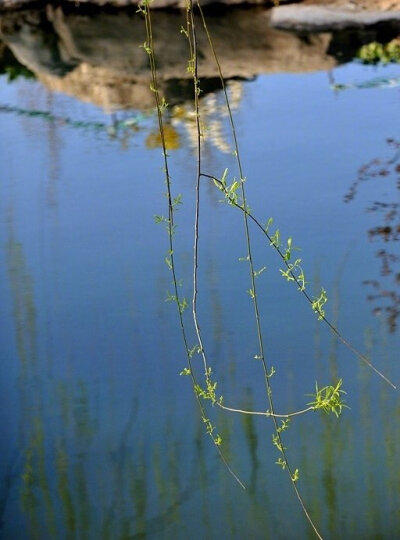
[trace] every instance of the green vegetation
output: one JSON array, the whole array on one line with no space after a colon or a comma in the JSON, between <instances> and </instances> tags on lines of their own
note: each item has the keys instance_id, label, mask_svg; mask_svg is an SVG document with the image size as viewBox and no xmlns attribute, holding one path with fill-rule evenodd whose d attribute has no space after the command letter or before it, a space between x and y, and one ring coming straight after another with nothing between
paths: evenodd
<instances>
[{"instance_id":1,"label":"green vegetation","mask_svg":"<svg viewBox=\"0 0 400 540\"><path fill-rule=\"evenodd\" d=\"M6 66L4 69L4 73L6 73L8 78L8 81L11 82L21 77L27 79L36 79L36 77L34 73L24 66L23 65L19 65L17 66Z\"/></svg>"},{"instance_id":2,"label":"green vegetation","mask_svg":"<svg viewBox=\"0 0 400 540\"><path fill-rule=\"evenodd\" d=\"M352 346L326 316L325 307L328 298L324 287L316 297L309 292L301 258L293 259L293 251L297 250L290 235L284 242L280 229L271 230L273 219L269 218L266 225L252 213L246 194L246 179L242 166L237 135L222 71L202 9L198 1L187 0L186 11L186 24L180 28L188 46L187 72L193 80L193 106L196 131L197 149L196 153L195 204L193 223L193 246L191 320L186 319L186 313L189 303L181 293L175 254L175 237L176 231L175 216L177 205L182 203L181 196L174 196L168 153L170 135L163 118L168 105L159 90L150 5L149 0L144 0L138 10L143 14L146 28L146 40L142 46L148 56L151 70L151 89L154 94L158 120L159 134L156 139L163 152L164 179L166 184L167 216L157 216L156 221L165 225L168 233L168 247L165 261L172 276L172 292L167 292L167 300L172 301L176 304L178 316L187 363L180 373L189 377L204 425L226 467L243 488L244 486L227 462L224 453L224 442L210 418L210 407L217 407L227 412L263 416L272 421L272 444L279 453L276 463L287 473L298 501L317 538L322 539L321 534L309 513L298 487L301 472L289 462L283 437L293 417L319 410L339 417L346 405L343 398L342 379L321 388L315 382L315 393L311 394L312 399L304 409L289 413L276 412L271 379L276 371L269 361L262 322L262 314L258 297L257 280L265 274L266 267L256 268L253 259L253 241L250 224L265 237L266 242L277 254L283 268L276 268L288 283L293 283L306 300L318 319L328 326L337 339L350 349L354 355L394 388L394 384L372 365L371 361ZM248 284L244 286L252 304L258 348L254 358L259 361L263 376L259 378L265 388L266 410L254 411L226 405L227 396L217 395L218 384L214 377L211 362L205 347L197 306L198 295L199 239L201 184L211 181L220 192L225 203L243 215L243 235L247 252L240 260L248 265ZM218 71L230 126L236 164L236 172L230 176L227 168L220 176L206 171L203 162L203 136L205 128L200 107L201 83L198 68L197 23L194 18L194 9L200 17L202 28L208 39L210 49ZM197 342L189 346L189 324L193 327Z\"/></svg>"},{"instance_id":3,"label":"green vegetation","mask_svg":"<svg viewBox=\"0 0 400 540\"><path fill-rule=\"evenodd\" d=\"M392 63L400 63L400 38L396 38L387 43L383 44L375 41L362 46L357 52L356 57L366 64L374 64L381 63L385 64Z\"/></svg>"},{"instance_id":4,"label":"green vegetation","mask_svg":"<svg viewBox=\"0 0 400 540\"><path fill-rule=\"evenodd\" d=\"M6 74L8 82L13 82L19 78L32 79L36 79L35 74L25 66L13 58L8 60L3 58L0 67L0 74Z\"/></svg>"},{"instance_id":5,"label":"green vegetation","mask_svg":"<svg viewBox=\"0 0 400 540\"><path fill-rule=\"evenodd\" d=\"M318 410L320 409L327 413L333 413L337 418L341 413L343 408L347 406L342 398L341 394L347 393L341 389L342 383L342 379L340 379L335 386L327 386L321 389L318 388L318 384L316 382L316 389L315 394L310 394L315 399L309 403L312 410Z\"/></svg>"}]
</instances>

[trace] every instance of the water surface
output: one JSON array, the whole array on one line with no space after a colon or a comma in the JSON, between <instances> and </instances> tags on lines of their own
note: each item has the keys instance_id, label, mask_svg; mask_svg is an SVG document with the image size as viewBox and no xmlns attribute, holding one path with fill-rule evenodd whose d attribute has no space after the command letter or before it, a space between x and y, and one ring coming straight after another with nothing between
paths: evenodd
<instances>
[{"instance_id":1,"label":"water surface","mask_svg":"<svg viewBox=\"0 0 400 540\"><path fill-rule=\"evenodd\" d=\"M113 102L112 110L81 100L37 80L20 77L11 82L5 74L0 78L1 146L0 218L1 400L1 534L5 539L102 538L312 538L286 476L274 463L278 457L271 441L272 426L267 420L209 411L223 439L223 452L247 488L244 492L227 472L205 434L188 379L179 376L186 359L173 304L164 301L172 280L164 260L168 247L164 226L154 224L154 215L166 214L165 189L156 120L151 108ZM397 384L399 380L399 110L399 88L383 88L381 82L362 89L362 82L400 77L398 65L368 66L355 62L305 73L265 72L250 80L228 80L252 211L264 222L272 215L284 239L291 235L302 259L311 294L323 285L328 293L327 315L356 346ZM268 362L278 370L272 381L277 410L284 412L304 408L317 380L321 387L343 378L348 408L339 419L314 412L293 422L285 438L290 460L300 471L299 487L312 516L325 538L395 538L400 534L399 504L399 395L363 365L320 324L298 291L280 277L278 258L255 228L251 230L257 267L268 267L258 280L262 320ZM223 203L213 184L204 183L201 193L199 315L208 354L226 404L256 410L267 409L261 367L253 357L257 349L246 263L237 260L246 254L241 215ZM178 93L168 123L173 189L184 200L177 214L176 257L184 294L191 295L195 161L191 104ZM203 167L214 175L227 168L235 174L231 139L221 93L211 87L202 100L206 126ZM332 82L353 88L333 91ZM190 340L195 338L187 312Z\"/></svg>"}]
</instances>

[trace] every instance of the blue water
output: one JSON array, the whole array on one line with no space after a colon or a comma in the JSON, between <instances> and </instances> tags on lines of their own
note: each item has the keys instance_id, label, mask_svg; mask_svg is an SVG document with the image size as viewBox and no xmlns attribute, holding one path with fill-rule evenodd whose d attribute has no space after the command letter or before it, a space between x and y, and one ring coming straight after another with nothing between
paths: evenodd
<instances>
[{"instance_id":1,"label":"blue water","mask_svg":"<svg viewBox=\"0 0 400 540\"><path fill-rule=\"evenodd\" d=\"M222 464L204 430L188 379L179 375L186 362L174 305L164 301L172 280L164 260L168 247L164 226L154 224L154 214L167 214L161 148L149 148L149 134L157 132L156 120L153 114L139 121L139 129L112 137L107 131L76 127L22 114L2 113L0 156L0 338L1 376L0 533L6 539L243 538L299 539L313 537L286 476L274 463L279 456L271 442L272 427L268 420L209 411L223 440L222 451L247 488L244 492ZM399 137L399 88L331 90L326 72L262 75L250 82L236 82L241 92L234 114L245 173L248 201L254 214L264 222L272 216L284 239L291 235L302 259L312 295L323 285L328 292L327 317L396 384L400 383L400 332L389 325L385 308L399 293L399 240L368 237L368 230L386 224L383 212L367 210L375 201L399 205L399 157L386 139ZM400 480L399 397L393 390L334 339L293 286L279 276L280 261L257 229L251 228L256 266L268 268L257 281L268 363L278 371L271 380L277 410L284 412L304 408L317 380L320 387L342 378L348 406L340 419L314 412L293 421L285 440L292 466L300 470L299 488L312 516L325 538L397 538L400 534L398 505ZM246 255L241 214L220 201L220 193L204 179L200 223L199 316L210 361L227 405L258 410L267 408L261 368L253 356L258 353L246 264L237 260ZM179 148L169 151L174 194L182 193L183 203L177 214L176 262L184 293L191 297L195 155L188 133L190 122L178 119L171 123L179 138ZM53 115L112 124L110 115L93 106L45 89L39 82L20 79L10 84L3 75L0 80L0 103L25 109L50 110ZM237 175L232 157L213 135L206 136L204 166L206 173ZM379 77L399 77L399 67L371 67L353 63L333 70L336 82L359 82ZM351 202L343 202L361 167L374 159L393 160L388 175L361 181ZM207 120L218 119L227 149L231 143L227 118L206 108L209 99L224 103L219 92L204 98ZM367 300L372 291L366 280L375 280L394 296ZM382 276L382 250L392 255L389 272ZM191 341L194 337L189 310L185 315ZM142 113L129 110L119 116Z\"/></svg>"}]
</instances>

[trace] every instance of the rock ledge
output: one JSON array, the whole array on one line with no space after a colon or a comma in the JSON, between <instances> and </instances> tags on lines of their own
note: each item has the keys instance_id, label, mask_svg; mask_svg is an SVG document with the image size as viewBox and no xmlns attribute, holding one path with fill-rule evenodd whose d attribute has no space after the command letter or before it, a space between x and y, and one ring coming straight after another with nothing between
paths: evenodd
<instances>
[{"instance_id":1,"label":"rock ledge","mask_svg":"<svg viewBox=\"0 0 400 540\"><path fill-rule=\"evenodd\" d=\"M336 31L351 28L359 28L375 26L382 23L398 23L400 28L400 11L374 11L354 9L346 9L338 8L333 5L324 6L320 5L305 5L297 4L288 6L280 6L272 9L271 16L271 23L273 27L286 30L321 32L328 31Z\"/></svg>"}]
</instances>

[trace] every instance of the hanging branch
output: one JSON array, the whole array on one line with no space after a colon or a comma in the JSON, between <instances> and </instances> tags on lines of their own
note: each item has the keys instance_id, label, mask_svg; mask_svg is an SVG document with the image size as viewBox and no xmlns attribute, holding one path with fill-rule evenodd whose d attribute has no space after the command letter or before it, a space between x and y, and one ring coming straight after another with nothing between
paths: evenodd
<instances>
[{"instance_id":1,"label":"hanging branch","mask_svg":"<svg viewBox=\"0 0 400 540\"><path fill-rule=\"evenodd\" d=\"M163 154L165 182L167 187L168 213L168 218L157 216L157 221L166 223L169 240L169 247L166 262L172 273L173 295L168 295L167 299L176 302L181 333L187 358L187 366L180 374L190 376L197 403L199 407L201 417L205 425L207 433L211 438L222 461L230 473L243 489L246 487L228 463L220 447L222 440L220 436L214 433L215 429L207 415L206 410L200 397L199 388L193 367L192 358L194 354L200 352L200 346L189 347L186 329L183 317L183 313L187 305L186 299L180 295L178 285L174 252L174 235L175 231L174 218L175 206L180 203L180 197L174 198L172 194L171 180L164 126L163 113L168 106L164 98L160 96L157 73L150 8L150 0L144 0L140 5L138 11L144 15L146 31L146 41L143 47L149 58L151 74L151 89L154 94L157 112L158 124Z\"/></svg>"},{"instance_id":2,"label":"hanging branch","mask_svg":"<svg viewBox=\"0 0 400 540\"><path fill-rule=\"evenodd\" d=\"M256 273L253 261L252 248L251 240L249 230L249 214L244 183L245 182L236 131L221 68L205 19L199 0L197 0L196 5L200 13L202 21L217 68L224 95L234 142L235 153L239 174L239 182L238 187L240 191L243 206L244 228L247 250L247 258L249 265L250 279L251 287L249 292L253 303L255 321L259 350L259 358L262 364L269 410L271 414L275 432L272 437L273 443L281 454L277 462L282 468L288 472L292 485L298 500L305 515L316 535L320 540L322 538L313 521L306 507L296 484L298 477L298 470L293 471L289 463L285 447L283 443L281 434L287 427L288 420L282 421L281 425L278 424L278 418L274 416L275 410L269 372L267 365L263 336L261 328L260 313L258 302L256 283ZM198 120L198 136L200 139L200 125ZM189 0L189 4L192 9L192 0ZM198 105L198 97L196 94L195 98Z\"/></svg>"},{"instance_id":3,"label":"hanging branch","mask_svg":"<svg viewBox=\"0 0 400 540\"><path fill-rule=\"evenodd\" d=\"M311 306L314 312L318 315L318 319L323 321L330 329L335 336L358 358L394 389L397 390L397 386L386 376L379 370L374 365L368 358L352 345L326 316L323 307L326 301L326 291L322 289L320 296L313 299L306 290L304 274L299 264L290 262L291 238L289 243L289 247L285 251L281 250L279 237L276 233L272 236L269 232L269 226L272 220L270 219L266 226L263 226L261 222L251 214L251 212L232 195L232 186L227 186L224 178L220 179L208 174L203 173L202 176L214 181L218 187L224 194L230 204L244 213L259 228L269 241L269 245L273 247L281 258L287 270L280 270L282 275L289 281L294 282L298 287L298 289L303 295ZM294 269L299 269L300 273L296 274Z\"/></svg>"},{"instance_id":4,"label":"hanging branch","mask_svg":"<svg viewBox=\"0 0 400 540\"><path fill-rule=\"evenodd\" d=\"M244 487L225 459L220 447L222 440L220 436L214 433L215 429L206 413L205 400L223 410L241 414L263 416L272 419L274 429L272 440L280 455L276 463L288 472L295 494L308 521L317 537L322 538L307 509L297 486L299 471L290 466L282 434L287 428L292 417L318 410L329 412L339 416L345 406L341 378L335 385L319 388L317 384L312 399L304 409L285 414L275 412L271 380L274 371L267 362L256 283L256 279L264 269L256 270L254 265L250 227L251 222L261 230L283 261L285 267L279 271L289 281L294 281L320 320L324 321L340 341L388 384L396 389L395 385L372 364L370 360L351 345L325 315L324 306L327 300L326 291L322 289L320 295L313 299L306 290L306 282L300 259L291 260L292 238L287 239L287 247L282 247L278 230L273 234L268 231L273 219L264 226L251 213L246 197L245 182L236 130L222 71L199 0L195 0L195 6L198 10L219 75L232 135L239 178L229 185L226 181L227 169L221 178L203 171L202 164L202 127L199 98L201 92L198 59L198 43L193 0L186 0L186 27L180 30L188 40L189 56L187 70L193 78L193 101L195 117L196 143L196 166L192 282L192 318L197 341L193 347L189 347L183 314L188 302L179 294L174 253L174 213L176 205L181 202L179 197L173 197L168 162L167 146L164 129L163 114L168 105L159 92L151 19L149 5L151 0L144 0L138 10L144 14L146 27L146 41L144 47L149 57L151 72L151 89L154 93L157 111L158 124L163 152L165 177L167 188L168 218L158 217L159 221L166 223L169 239L169 248L166 261L172 273L173 293L167 298L176 302L182 336L187 358L187 367L180 373L190 377L203 422L223 462L240 485ZM225 405L222 396L218 397L216 393L217 382L213 380L212 370L207 356L198 313L199 232L201 212L201 178L212 180L223 194L228 203L242 212L247 254L245 258L249 265L250 288L248 292L252 302L258 346L258 353L255 357L261 361L268 407L267 411L252 411ZM192 358L196 354L201 356L204 373L204 386L200 385L195 374Z\"/></svg>"}]
</instances>

